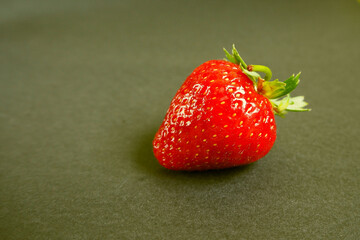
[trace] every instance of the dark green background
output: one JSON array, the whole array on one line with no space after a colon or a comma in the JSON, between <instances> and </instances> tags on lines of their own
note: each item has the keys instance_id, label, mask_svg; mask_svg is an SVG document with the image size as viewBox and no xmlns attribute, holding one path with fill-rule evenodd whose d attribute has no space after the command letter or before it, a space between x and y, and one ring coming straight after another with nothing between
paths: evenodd
<instances>
[{"instance_id":1,"label":"dark green background","mask_svg":"<svg viewBox=\"0 0 360 240\"><path fill-rule=\"evenodd\" d=\"M16 1L0 2L0 239L360 239L360 140L359 73L360 5L356 0L328 1L111 1ZM278 138L272 150L266 157L251 165L228 170L190 173L168 171L158 164L152 153L151 141L164 116L172 97L191 71L204 61L223 58L222 46L229 48L234 44L248 63L269 65L275 76L283 80L291 74L302 70L302 82L294 94L305 95L313 111L308 113L291 113L285 119L277 118Z\"/></svg>"}]
</instances>

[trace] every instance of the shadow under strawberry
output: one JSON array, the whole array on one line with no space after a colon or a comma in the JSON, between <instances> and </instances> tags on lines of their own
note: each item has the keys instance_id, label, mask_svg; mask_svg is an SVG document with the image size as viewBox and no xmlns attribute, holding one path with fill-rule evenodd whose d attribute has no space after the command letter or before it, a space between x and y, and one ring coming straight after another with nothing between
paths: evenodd
<instances>
[{"instance_id":1,"label":"shadow under strawberry","mask_svg":"<svg viewBox=\"0 0 360 240\"><path fill-rule=\"evenodd\" d=\"M173 180L178 180L185 181L189 180L208 181L216 181L222 179L226 179L245 174L252 171L257 165L257 163L250 164L236 167L218 170L198 171L177 171L169 170L161 166L158 162L153 153L153 149L152 142L156 131L157 130L153 128L148 131L144 132L136 138L136 142L134 142L133 159L138 169L154 177L161 178L165 178Z\"/></svg>"}]
</instances>

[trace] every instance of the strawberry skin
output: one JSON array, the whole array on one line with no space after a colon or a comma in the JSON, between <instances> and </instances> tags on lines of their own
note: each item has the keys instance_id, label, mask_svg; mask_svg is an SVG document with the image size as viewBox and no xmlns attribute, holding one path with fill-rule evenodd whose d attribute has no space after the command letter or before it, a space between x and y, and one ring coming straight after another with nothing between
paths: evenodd
<instances>
[{"instance_id":1,"label":"strawberry skin","mask_svg":"<svg viewBox=\"0 0 360 240\"><path fill-rule=\"evenodd\" d=\"M268 98L260 94L255 90L253 81L243 72L239 65L223 60L211 60L197 67L186 80L176 94L171 103L164 120L155 136L153 143L153 151L160 164L166 168L174 170L185 170L189 171L227 168L247 164L255 161L266 155L272 147L276 138L276 127L272 105Z\"/></svg>"}]
</instances>

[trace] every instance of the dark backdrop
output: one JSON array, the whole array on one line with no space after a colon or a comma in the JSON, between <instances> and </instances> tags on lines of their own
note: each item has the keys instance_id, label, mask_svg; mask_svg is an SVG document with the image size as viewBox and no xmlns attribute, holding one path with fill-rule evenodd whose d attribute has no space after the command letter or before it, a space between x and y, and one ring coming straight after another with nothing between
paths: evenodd
<instances>
[{"instance_id":1,"label":"dark backdrop","mask_svg":"<svg viewBox=\"0 0 360 240\"><path fill-rule=\"evenodd\" d=\"M360 3L354 0L332 1L115 1L27 1L16 0L0 2L0 239L360 239L359 117ZM197 173L172 172L161 167L153 156L151 142L177 89L196 66L207 60L223 58L222 46L229 48L234 44L248 63L271 66L275 77L284 80L291 74L302 70L301 83L294 94L305 95L313 111L308 113L291 113L285 119L277 118L278 138L272 150L266 157L251 165L228 170Z\"/></svg>"}]
</instances>

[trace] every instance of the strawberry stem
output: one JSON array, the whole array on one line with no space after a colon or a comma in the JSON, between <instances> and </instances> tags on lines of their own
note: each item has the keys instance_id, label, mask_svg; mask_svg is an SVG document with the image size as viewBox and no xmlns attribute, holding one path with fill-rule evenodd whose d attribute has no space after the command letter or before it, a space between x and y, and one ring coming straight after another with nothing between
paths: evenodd
<instances>
[{"instance_id":1,"label":"strawberry stem","mask_svg":"<svg viewBox=\"0 0 360 240\"><path fill-rule=\"evenodd\" d=\"M261 72L265 74L264 80L266 81L270 81L271 77L272 77L272 73L270 69L268 67L261 65L248 65L247 68L248 72L249 71Z\"/></svg>"},{"instance_id":2,"label":"strawberry stem","mask_svg":"<svg viewBox=\"0 0 360 240\"><path fill-rule=\"evenodd\" d=\"M272 104L275 115L284 116L288 111L293 112L311 111L304 107L308 104L304 100L304 96L290 97L289 93L293 91L297 86L300 80L299 77L300 73L295 76L294 74L286 80L282 82L277 79L270 81L272 76L272 72L268 67L261 65L247 65L240 55L233 44L232 53L231 55L225 48L223 49L226 55L228 61L238 65L244 74L246 74L249 79L253 81L256 91L260 94L268 98ZM261 72L265 74L264 80L258 72Z\"/></svg>"}]
</instances>

